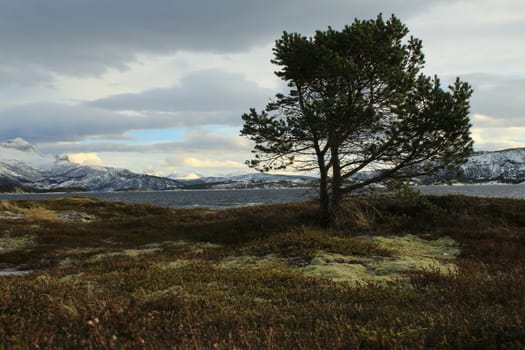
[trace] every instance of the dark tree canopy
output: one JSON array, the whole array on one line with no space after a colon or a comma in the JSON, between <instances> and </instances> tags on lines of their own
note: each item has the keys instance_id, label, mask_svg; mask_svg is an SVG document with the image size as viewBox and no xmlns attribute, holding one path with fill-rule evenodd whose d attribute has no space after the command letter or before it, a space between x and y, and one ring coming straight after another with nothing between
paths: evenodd
<instances>
[{"instance_id":1,"label":"dark tree canopy","mask_svg":"<svg viewBox=\"0 0 525 350\"><path fill-rule=\"evenodd\" d=\"M325 31L317 31L313 37L308 38L296 33L285 33L275 42L273 63L280 68L275 74L288 83L289 92L277 94L274 100L260 113L253 109L243 115L244 126L240 133L255 142L255 158L247 163L262 172L290 167L307 171L317 170L320 177L321 216L324 224L332 223L339 209L344 195L359 188L388 179L403 179L429 174L442 170L455 171L472 151L472 140L470 136L469 101L472 91L469 85L458 78L448 89L443 89L438 78L425 76L422 72L425 63L421 40L407 36L409 32L406 26L394 16L385 21L380 14L375 20L357 21L339 31L329 28ZM357 176L365 171L367 176Z\"/></svg>"}]
</instances>

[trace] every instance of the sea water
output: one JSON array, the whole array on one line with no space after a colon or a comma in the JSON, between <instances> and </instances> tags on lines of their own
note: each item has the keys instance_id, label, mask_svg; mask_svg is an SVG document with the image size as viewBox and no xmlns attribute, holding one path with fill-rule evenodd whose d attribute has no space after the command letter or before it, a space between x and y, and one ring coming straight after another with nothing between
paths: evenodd
<instances>
[{"instance_id":1,"label":"sea water","mask_svg":"<svg viewBox=\"0 0 525 350\"><path fill-rule=\"evenodd\" d=\"M45 199L79 196L91 197L103 200L116 201L137 204L149 204L179 208L203 207L213 209L221 209L254 205L308 201L318 198L318 190L310 188L295 188L293 189L254 189L232 190L186 190L164 191L132 192L90 192L68 193L26 194L0 194L0 200ZM441 195L460 194L472 196L525 199L525 184L491 184L489 185L456 185L452 186L446 185L421 186L415 187L423 194Z\"/></svg>"}]
</instances>

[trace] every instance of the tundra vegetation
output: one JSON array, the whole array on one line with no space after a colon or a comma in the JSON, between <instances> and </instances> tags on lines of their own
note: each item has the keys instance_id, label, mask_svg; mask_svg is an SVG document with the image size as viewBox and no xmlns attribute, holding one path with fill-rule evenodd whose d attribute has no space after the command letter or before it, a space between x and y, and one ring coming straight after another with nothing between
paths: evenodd
<instances>
[{"instance_id":1,"label":"tundra vegetation","mask_svg":"<svg viewBox=\"0 0 525 350\"><path fill-rule=\"evenodd\" d=\"M481 349L525 347L525 201L454 196L443 197L403 196L398 197L352 198L344 202L342 224L337 228L320 228L318 224L318 202L249 207L217 211L202 209L183 210L79 198L38 201L0 202L0 332L0 349L66 348L117 349L347 349L351 348L388 349ZM23 275L12 274L19 270L27 270Z\"/></svg>"}]
</instances>

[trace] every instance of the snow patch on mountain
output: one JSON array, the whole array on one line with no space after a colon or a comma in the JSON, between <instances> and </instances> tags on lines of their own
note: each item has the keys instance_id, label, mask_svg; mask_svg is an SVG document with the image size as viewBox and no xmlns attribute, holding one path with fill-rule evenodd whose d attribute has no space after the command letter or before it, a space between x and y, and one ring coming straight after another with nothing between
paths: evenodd
<instances>
[{"instance_id":1,"label":"snow patch on mountain","mask_svg":"<svg viewBox=\"0 0 525 350\"><path fill-rule=\"evenodd\" d=\"M258 188L278 188L301 187L309 187L316 183L316 178L305 176L284 175L261 173L255 173L251 174L237 175L232 176L216 177L204 177L192 180L188 180L184 181L184 187L189 188L229 189Z\"/></svg>"},{"instance_id":2,"label":"snow patch on mountain","mask_svg":"<svg viewBox=\"0 0 525 350\"><path fill-rule=\"evenodd\" d=\"M179 182L170 179L134 173L128 170L109 167L83 165L72 163L66 155L55 157L43 154L34 146L22 139L19 138L0 143L0 185L9 186L18 186L42 190L77 189L95 191L142 190L162 190L179 188Z\"/></svg>"},{"instance_id":3,"label":"snow patch on mountain","mask_svg":"<svg viewBox=\"0 0 525 350\"><path fill-rule=\"evenodd\" d=\"M519 183L525 181L525 147L505 150L489 152L475 152L461 168L462 178L469 182L485 182L494 181L506 183Z\"/></svg>"},{"instance_id":4,"label":"snow patch on mountain","mask_svg":"<svg viewBox=\"0 0 525 350\"><path fill-rule=\"evenodd\" d=\"M4 164L8 166L31 168L38 170L46 170L50 169L54 166L56 159L55 157L44 155L33 145L20 138L15 138L17 139L10 140L0 143L0 164Z\"/></svg>"},{"instance_id":5,"label":"snow patch on mountain","mask_svg":"<svg viewBox=\"0 0 525 350\"><path fill-rule=\"evenodd\" d=\"M22 139L18 138L0 143L0 187L12 190L17 187L45 190L77 189L93 191L146 190L187 189L224 189L308 187L314 186L318 180L314 177L257 173L218 177L202 177L191 179L175 179L135 173L128 170L102 166L77 164L70 161L67 155L53 156L43 154L33 145ZM518 183L525 182L525 148L520 148L493 152L475 152L461 168L461 182L470 183ZM425 180L430 184L441 181L440 175L437 174ZM372 174L363 173L358 176L371 176Z\"/></svg>"}]
</instances>

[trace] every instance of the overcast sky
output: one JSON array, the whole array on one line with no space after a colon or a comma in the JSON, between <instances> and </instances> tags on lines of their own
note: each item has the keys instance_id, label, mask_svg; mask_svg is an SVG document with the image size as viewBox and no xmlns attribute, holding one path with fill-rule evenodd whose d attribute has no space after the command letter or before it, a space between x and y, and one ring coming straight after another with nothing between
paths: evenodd
<instances>
[{"instance_id":1,"label":"overcast sky","mask_svg":"<svg viewBox=\"0 0 525 350\"><path fill-rule=\"evenodd\" d=\"M427 74L438 74L446 84L458 76L470 83L475 90L471 107L472 131L476 150L490 150L525 146L525 2L521 0L374 0L192 0L0 0L0 141L20 137L36 144L44 153L69 154L73 161L129 168L134 171L162 175L175 174L179 176L236 174L251 172L243 163L250 157L250 144L238 135L241 124L241 115L251 107L262 108L274 94L285 88L273 74L272 45L284 30L311 36L316 29L339 28L355 19L375 18L381 11L386 17L393 13L408 26L411 34L423 40Z\"/></svg>"}]
</instances>

